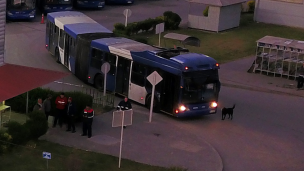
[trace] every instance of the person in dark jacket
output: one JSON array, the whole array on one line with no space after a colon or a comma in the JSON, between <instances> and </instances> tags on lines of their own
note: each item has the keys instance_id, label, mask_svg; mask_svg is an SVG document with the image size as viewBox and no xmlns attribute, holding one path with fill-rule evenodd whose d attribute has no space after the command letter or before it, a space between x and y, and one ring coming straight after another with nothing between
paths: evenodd
<instances>
[{"instance_id":1,"label":"person in dark jacket","mask_svg":"<svg viewBox=\"0 0 304 171\"><path fill-rule=\"evenodd\" d=\"M88 138L91 138L92 134L92 124L94 115L94 111L91 107L90 105L86 105L86 108L84 109L83 116L83 134L80 135L83 136L88 136Z\"/></svg>"},{"instance_id":2,"label":"person in dark jacket","mask_svg":"<svg viewBox=\"0 0 304 171\"><path fill-rule=\"evenodd\" d=\"M120 101L120 102L117 107L117 110L128 110L132 109L132 106L127 97L125 97L124 100Z\"/></svg>"},{"instance_id":3,"label":"person in dark jacket","mask_svg":"<svg viewBox=\"0 0 304 171\"><path fill-rule=\"evenodd\" d=\"M49 115L50 117L51 107L51 101L50 101L52 97L53 96L49 94L47 98L43 101L43 109L46 116L47 121L48 119Z\"/></svg>"},{"instance_id":4,"label":"person in dark jacket","mask_svg":"<svg viewBox=\"0 0 304 171\"><path fill-rule=\"evenodd\" d=\"M132 110L132 106L130 102L126 96L124 99L125 100L120 101L120 102L117 107L117 110ZM124 128L126 128L125 124L123 127Z\"/></svg>"},{"instance_id":5,"label":"person in dark jacket","mask_svg":"<svg viewBox=\"0 0 304 171\"><path fill-rule=\"evenodd\" d=\"M42 111L43 109L42 99L40 97L37 101L37 104L34 106L33 111Z\"/></svg>"},{"instance_id":6,"label":"person in dark jacket","mask_svg":"<svg viewBox=\"0 0 304 171\"><path fill-rule=\"evenodd\" d=\"M67 120L68 124L66 132L67 131L71 131L71 127L72 129L72 133L73 133L77 132L75 130L75 121L76 107L71 97L68 98L67 111Z\"/></svg>"}]
</instances>

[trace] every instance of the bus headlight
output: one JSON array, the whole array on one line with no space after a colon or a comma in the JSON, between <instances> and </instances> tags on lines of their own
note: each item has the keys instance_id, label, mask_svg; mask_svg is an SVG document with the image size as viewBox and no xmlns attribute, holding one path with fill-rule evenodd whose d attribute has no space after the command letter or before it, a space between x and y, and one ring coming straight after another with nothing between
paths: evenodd
<instances>
[{"instance_id":1,"label":"bus headlight","mask_svg":"<svg viewBox=\"0 0 304 171\"><path fill-rule=\"evenodd\" d=\"M31 11L29 15L35 15L36 11L34 9L32 12Z\"/></svg>"},{"instance_id":2,"label":"bus headlight","mask_svg":"<svg viewBox=\"0 0 304 171\"><path fill-rule=\"evenodd\" d=\"M179 108L179 110L183 112L184 111L186 110L186 107L183 105L182 104Z\"/></svg>"},{"instance_id":3,"label":"bus headlight","mask_svg":"<svg viewBox=\"0 0 304 171\"><path fill-rule=\"evenodd\" d=\"M84 3L85 2L79 1L77 1L77 4L83 5Z\"/></svg>"},{"instance_id":4,"label":"bus headlight","mask_svg":"<svg viewBox=\"0 0 304 171\"><path fill-rule=\"evenodd\" d=\"M67 7L66 10L72 10L72 7Z\"/></svg>"},{"instance_id":5,"label":"bus headlight","mask_svg":"<svg viewBox=\"0 0 304 171\"><path fill-rule=\"evenodd\" d=\"M7 12L8 15L14 15L10 12Z\"/></svg>"},{"instance_id":6,"label":"bus headlight","mask_svg":"<svg viewBox=\"0 0 304 171\"><path fill-rule=\"evenodd\" d=\"M209 107L212 108L216 108L217 107L217 103L216 102L212 102Z\"/></svg>"}]
</instances>

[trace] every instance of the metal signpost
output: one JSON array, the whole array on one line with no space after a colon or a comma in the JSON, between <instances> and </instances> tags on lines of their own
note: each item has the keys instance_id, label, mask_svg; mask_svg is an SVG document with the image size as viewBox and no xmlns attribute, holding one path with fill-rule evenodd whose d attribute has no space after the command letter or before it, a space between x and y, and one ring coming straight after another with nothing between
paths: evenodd
<instances>
[{"instance_id":1,"label":"metal signpost","mask_svg":"<svg viewBox=\"0 0 304 171\"><path fill-rule=\"evenodd\" d=\"M123 12L123 13L125 17L125 27L127 27L127 21L128 17L130 17L132 13L133 12L129 9L125 9Z\"/></svg>"},{"instance_id":2,"label":"metal signpost","mask_svg":"<svg viewBox=\"0 0 304 171\"><path fill-rule=\"evenodd\" d=\"M118 165L119 169L121 165L122 147L123 133L123 127L125 126L132 125L132 121L133 111L131 108L131 110L127 110L121 111L123 110L115 111L113 113L112 127L117 127L121 126L121 136L120 145L119 162L119 167Z\"/></svg>"},{"instance_id":3,"label":"metal signpost","mask_svg":"<svg viewBox=\"0 0 304 171\"><path fill-rule=\"evenodd\" d=\"M157 24L156 27L156 33L154 34L159 34L159 47L160 45L161 33L164 32L164 23L159 23L161 24Z\"/></svg>"},{"instance_id":4,"label":"metal signpost","mask_svg":"<svg viewBox=\"0 0 304 171\"><path fill-rule=\"evenodd\" d=\"M106 87L107 73L109 72L110 68L110 64L107 62L106 62L101 66L101 70L104 75L104 89L103 96L106 96Z\"/></svg>"},{"instance_id":5,"label":"metal signpost","mask_svg":"<svg viewBox=\"0 0 304 171\"><path fill-rule=\"evenodd\" d=\"M43 152L43 158L47 159L47 170L48 168L48 160L52 159L51 158L51 153L47 152Z\"/></svg>"},{"instance_id":6,"label":"metal signpost","mask_svg":"<svg viewBox=\"0 0 304 171\"><path fill-rule=\"evenodd\" d=\"M151 83L153 87L152 88L152 93L151 97L150 112L149 121L150 123L152 119L153 105L154 99L155 87L161 80L162 82L162 78L155 70L154 72L150 74L147 78L147 80Z\"/></svg>"}]
</instances>

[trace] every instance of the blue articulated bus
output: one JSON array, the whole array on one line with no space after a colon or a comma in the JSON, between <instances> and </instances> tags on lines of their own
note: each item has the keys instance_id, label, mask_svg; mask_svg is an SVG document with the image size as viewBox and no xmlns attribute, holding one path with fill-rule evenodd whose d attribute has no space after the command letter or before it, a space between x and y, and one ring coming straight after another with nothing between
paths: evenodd
<instances>
[{"instance_id":1,"label":"blue articulated bus","mask_svg":"<svg viewBox=\"0 0 304 171\"><path fill-rule=\"evenodd\" d=\"M61 15L48 14L48 22L62 30L63 38L57 36L57 44L49 40L55 35L47 27L47 47L50 52L56 55L59 61L81 80L94 85L99 89L103 88L104 75L101 72L101 67L103 63L108 62L111 66L107 76L107 90L122 95L127 96L132 100L144 105L150 108L152 86L146 78L150 74L155 71L159 73L163 79L156 87L154 97L154 104L153 108L156 112L160 111L178 117L198 116L212 114L216 113L218 97L220 89L220 84L218 74L219 66L214 59L203 54L191 53L186 49L182 48L169 49L151 46L125 38L113 37L112 32L97 23L90 23L89 19L81 23L75 21L81 21L77 17L73 19L74 23L71 23L71 14L64 14L70 18L70 20L66 20L62 12ZM52 43L55 47L49 48ZM57 51L51 49L58 49Z\"/></svg>"},{"instance_id":2,"label":"blue articulated bus","mask_svg":"<svg viewBox=\"0 0 304 171\"><path fill-rule=\"evenodd\" d=\"M74 10L73 9L73 0L37 0L37 4L41 12L43 12L45 14L53 12L68 11Z\"/></svg>"},{"instance_id":3,"label":"blue articulated bus","mask_svg":"<svg viewBox=\"0 0 304 171\"><path fill-rule=\"evenodd\" d=\"M79 63L75 64L78 49L76 48L83 48L83 52L85 50L85 46L81 47L81 45L87 45L91 40L105 37L109 37L113 35L111 31L107 29L82 13L74 11L68 11L64 12L56 12L47 14L46 27L46 47L49 52L54 55L57 61L65 65L72 72L79 77L82 77L82 81L87 79L87 74L82 76L83 72L82 71L83 67ZM75 67L79 68L76 71ZM83 66L87 66L84 63ZM89 51L89 49L86 50Z\"/></svg>"},{"instance_id":4,"label":"blue articulated bus","mask_svg":"<svg viewBox=\"0 0 304 171\"><path fill-rule=\"evenodd\" d=\"M74 0L74 6L77 8L81 8L96 9L100 9L104 7L105 5L105 0Z\"/></svg>"},{"instance_id":5,"label":"blue articulated bus","mask_svg":"<svg viewBox=\"0 0 304 171\"><path fill-rule=\"evenodd\" d=\"M7 0L7 5L6 16L8 20L15 20L30 19L30 20L35 18L36 14L36 9L35 4L36 0Z\"/></svg>"}]
</instances>

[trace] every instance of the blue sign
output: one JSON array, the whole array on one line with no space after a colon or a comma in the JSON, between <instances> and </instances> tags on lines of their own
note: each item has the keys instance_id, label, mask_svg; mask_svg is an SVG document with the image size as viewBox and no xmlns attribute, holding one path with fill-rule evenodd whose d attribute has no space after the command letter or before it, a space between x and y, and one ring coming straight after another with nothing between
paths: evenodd
<instances>
[{"instance_id":1,"label":"blue sign","mask_svg":"<svg viewBox=\"0 0 304 171\"><path fill-rule=\"evenodd\" d=\"M47 159L51 159L51 153L47 152L43 152L43 158Z\"/></svg>"}]
</instances>

